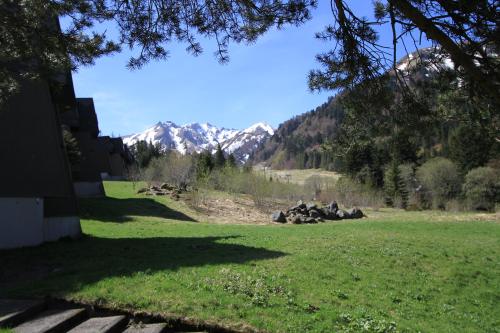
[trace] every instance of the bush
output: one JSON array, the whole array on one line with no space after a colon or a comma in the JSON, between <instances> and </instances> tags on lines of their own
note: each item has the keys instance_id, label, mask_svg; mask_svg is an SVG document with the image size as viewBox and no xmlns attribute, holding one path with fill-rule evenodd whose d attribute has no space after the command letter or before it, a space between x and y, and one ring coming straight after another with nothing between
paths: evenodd
<instances>
[{"instance_id":1,"label":"bush","mask_svg":"<svg viewBox=\"0 0 500 333\"><path fill-rule=\"evenodd\" d=\"M417 178L422 187L420 189L422 196L422 200L427 201L435 208L444 209L448 200L456 198L460 191L461 183L461 179L458 168L451 160L439 157L430 160L423 164L416 172Z\"/></svg>"},{"instance_id":2,"label":"bush","mask_svg":"<svg viewBox=\"0 0 500 333\"><path fill-rule=\"evenodd\" d=\"M495 169L488 167L480 167L471 170L467 173L463 187L463 192L468 204L471 209L493 211L496 205L500 200L500 173Z\"/></svg>"}]
</instances>

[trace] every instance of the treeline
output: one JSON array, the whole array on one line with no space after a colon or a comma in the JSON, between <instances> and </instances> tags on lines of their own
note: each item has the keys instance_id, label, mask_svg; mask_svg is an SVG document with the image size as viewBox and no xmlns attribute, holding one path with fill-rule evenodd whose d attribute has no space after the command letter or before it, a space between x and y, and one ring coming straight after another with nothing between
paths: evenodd
<instances>
[{"instance_id":1,"label":"treeline","mask_svg":"<svg viewBox=\"0 0 500 333\"><path fill-rule=\"evenodd\" d=\"M130 147L131 154L134 158L134 163L130 170L130 174L129 178L140 180L151 180L162 179L181 188L185 188L196 180L207 176L215 170L229 169L233 169L237 168L237 161L233 154L225 155L219 144L214 154L207 150L202 152L183 155L175 150L165 149L158 143L139 141Z\"/></svg>"}]
</instances>

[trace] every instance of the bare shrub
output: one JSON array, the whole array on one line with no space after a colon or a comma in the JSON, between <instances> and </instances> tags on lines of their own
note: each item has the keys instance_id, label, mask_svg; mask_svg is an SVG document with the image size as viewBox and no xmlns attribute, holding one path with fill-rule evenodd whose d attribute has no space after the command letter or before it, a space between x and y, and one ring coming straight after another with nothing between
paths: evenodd
<instances>
[{"instance_id":1,"label":"bare shrub","mask_svg":"<svg viewBox=\"0 0 500 333\"><path fill-rule=\"evenodd\" d=\"M177 152L173 151L164 156L152 160L147 168L142 173L141 177L150 184L153 183L164 182L182 189L186 189L188 186L193 184L195 177L195 168L193 158L188 155L183 155Z\"/></svg>"},{"instance_id":2,"label":"bare shrub","mask_svg":"<svg viewBox=\"0 0 500 333\"><path fill-rule=\"evenodd\" d=\"M357 182L347 177L340 177L332 187L331 185L320 193L319 198L322 202L336 201L345 206L372 207L376 210L384 205L384 195L379 191L374 189L368 185Z\"/></svg>"},{"instance_id":3,"label":"bare shrub","mask_svg":"<svg viewBox=\"0 0 500 333\"><path fill-rule=\"evenodd\" d=\"M245 194L250 195L256 206L265 211L270 211L274 205L276 201L288 203L299 200L310 200L314 196L303 186L289 183L285 183L274 180L268 180L265 176L255 172L245 172L237 168L224 168L219 170L215 170L198 181L197 187L221 191L233 194Z\"/></svg>"},{"instance_id":4,"label":"bare shrub","mask_svg":"<svg viewBox=\"0 0 500 333\"><path fill-rule=\"evenodd\" d=\"M193 157L189 155L183 155L179 153L175 152L170 152L165 159L167 160L162 170L162 175L163 181L176 186L182 189L186 189L188 185L190 185L193 183L195 174L195 168L194 164Z\"/></svg>"},{"instance_id":5,"label":"bare shrub","mask_svg":"<svg viewBox=\"0 0 500 333\"><path fill-rule=\"evenodd\" d=\"M204 207L206 207L208 200L209 194L205 187L197 187L188 193L188 199L191 206L193 208L198 211L202 211Z\"/></svg>"},{"instance_id":6,"label":"bare shrub","mask_svg":"<svg viewBox=\"0 0 500 333\"><path fill-rule=\"evenodd\" d=\"M125 178L126 176L126 179L132 182L133 189L136 190L137 185L140 181L144 180L143 170L136 165L137 164L132 164L127 168Z\"/></svg>"},{"instance_id":7,"label":"bare shrub","mask_svg":"<svg viewBox=\"0 0 500 333\"><path fill-rule=\"evenodd\" d=\"M305 180L304 185L309 192L314 194L315 197L319 196L321 192L329 189L330 188L334 187L335 183L336 182L329 177L327 177L316 175L312 175Z\"/></svg>"}]
</instances>

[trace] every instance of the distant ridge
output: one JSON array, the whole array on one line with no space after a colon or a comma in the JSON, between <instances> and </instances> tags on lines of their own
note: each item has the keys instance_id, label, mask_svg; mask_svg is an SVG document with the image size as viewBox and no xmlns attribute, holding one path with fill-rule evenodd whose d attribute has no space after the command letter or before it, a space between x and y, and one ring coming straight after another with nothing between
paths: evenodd
<instances>
[{"instance_id":1,"label":"distant ridge","mask_svg":"<svg viewBox=\"0 0 500 333\"><path fill-rule=\"evenodd\" d=\"M274 129L269 125L263 122L257 123L243 130L221 128L207 123L192 123L180 126L170 121L160 122L142 132L123 137L124 143L130 146L141 140L149 142L161 144L164 149L174 149L184 154L186 153L199 152L206 150L214 151L219 143L226 153L232 153L240 163L246 162L252 153L264 142L274 134Z\"/></svg>"}]
</instances>

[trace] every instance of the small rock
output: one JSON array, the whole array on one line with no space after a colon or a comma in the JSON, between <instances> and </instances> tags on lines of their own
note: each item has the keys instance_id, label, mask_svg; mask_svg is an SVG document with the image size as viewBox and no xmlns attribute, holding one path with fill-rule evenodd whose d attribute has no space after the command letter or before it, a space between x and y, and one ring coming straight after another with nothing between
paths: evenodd
<instances>
[{"instance_id":1,"label":"small rock","mask_svg":"<svg viewBox=\"0 0 500 333\"><path fill-rule=\"evenodd\" d=\"M273 222L284 223L288 222L287 221L285 214L281 211L275 211L271 216Z\"/></svg>"},{"instance_id":2,"label":"small rock","mask_svg":"<svg viewBox=\"0 0 500 333\"><path fill-rule=\"evenodd\" d=\"M149 189L147 188L142 188L138 190L137 193L139 194L147 192Z\"/></svg>"}]
</instances>

